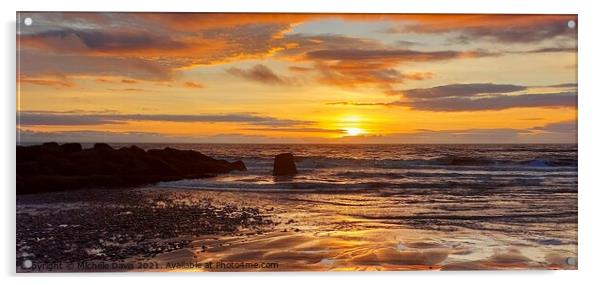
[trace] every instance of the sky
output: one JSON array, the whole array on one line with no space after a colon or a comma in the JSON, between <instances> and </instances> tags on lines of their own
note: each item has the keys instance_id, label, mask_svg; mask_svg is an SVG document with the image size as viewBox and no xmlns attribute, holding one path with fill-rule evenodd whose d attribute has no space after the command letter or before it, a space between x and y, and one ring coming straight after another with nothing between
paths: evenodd
<instances>
[{"instance_id":1,"label":"sky","mask_svg":"<svg viewBox=\"0 0 602 285\"><path fill-rule=\"evenodd\" d=\"M40 13L20 12L18 16L17 43L17 142L57 142L274 143L577 143L577 15L561 15L293 14L146 13ZM31 18L31 26L24 25L24 18Z\"/></svg>"}]
</instances>

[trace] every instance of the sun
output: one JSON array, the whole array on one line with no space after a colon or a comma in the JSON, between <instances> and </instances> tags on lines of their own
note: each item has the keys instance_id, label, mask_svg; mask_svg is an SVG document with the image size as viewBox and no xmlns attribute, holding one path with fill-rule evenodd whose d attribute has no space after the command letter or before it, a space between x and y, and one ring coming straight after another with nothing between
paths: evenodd
<instances>
[{"instance_id":1,"label":"sun","mask_svg":"<svg viewBox=\"0 0 602 285\"><path fill-rule=\"evenodd\" d=\"M345 131L348 136L357 136L365 133L365 131L363 129L354 127L350 127L348 128L344 128Z\"/></svg>"}]
</instances>

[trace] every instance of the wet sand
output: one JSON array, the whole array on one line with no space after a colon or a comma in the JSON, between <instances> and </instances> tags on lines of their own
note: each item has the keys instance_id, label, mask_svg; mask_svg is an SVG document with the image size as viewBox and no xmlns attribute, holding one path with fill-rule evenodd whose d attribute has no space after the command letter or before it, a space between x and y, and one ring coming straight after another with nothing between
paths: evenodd
<instances>
[{"instance_id":1,"label":"wet sand","mask_svg":"<svg viewBox=\"0 0 602 285\"><path fill-rule=\"evenodd\" d=\"M32 271L22 267L24 261L65 263L87 261L91 266L68 268L59 271L280 271L413 270L544 269L577 269L576 217L563 215L538 217L539 222L533 222L531 216L502 216L490 215L483 220L484 211L476 222L458 214L440 219L419 214L430 206L424 203L399 203L390 209L375 202L383 194L365 193L331 194L323 193L264 193L237 191L203 191L152 186L132 189L113 190L109 196L106 190L89 190L66 194L56 193L19 196L17 206L17 266L22 273ZM115 269L115 264L124 266Z\"/></svg>"}]
</instances>

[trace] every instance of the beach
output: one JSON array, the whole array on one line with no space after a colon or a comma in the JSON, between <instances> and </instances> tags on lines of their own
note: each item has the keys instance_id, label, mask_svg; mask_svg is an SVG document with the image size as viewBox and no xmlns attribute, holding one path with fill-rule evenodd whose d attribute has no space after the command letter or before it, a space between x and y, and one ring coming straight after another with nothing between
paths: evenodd
<instances>
[{"instance_id":1,"label":"beach","mask_svg":"<svg viewBox=\"0 0 602 285\"><path fill-rule=\"evenodd\" d=\"M60 271L298 271L524 269L577 269L577 186L576 145L494 145L344 146L270 145L169 145L174 148L197 150L209 156L230 161L243 160L249 171L236 171L207 178L177 180L132 187L85 189L67 192L40 193L17 196L17 269L26 272L33 270L21 267L27 259L35 263L60 263L66 265ZM289 177L275 177L270 174L274 155L286 151L294 153L299 173ZM141 145L144 149L157 148L161 145ZM66 264L88 263L69 268Z\"/></svg>"}]
</instances>

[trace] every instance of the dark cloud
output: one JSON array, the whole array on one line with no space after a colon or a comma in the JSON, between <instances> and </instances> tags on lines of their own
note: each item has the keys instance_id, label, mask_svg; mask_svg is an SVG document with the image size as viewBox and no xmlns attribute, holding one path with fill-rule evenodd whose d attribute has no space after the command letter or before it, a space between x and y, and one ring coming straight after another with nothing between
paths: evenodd
<instances>
[{"instance_id":1,"label":"dark cloud","mask_svg":"<svg viewBox=\"0 0 602 285\"><path fill-rule=\"evenodd\" d=\"M96 75L103 76L121 76L133 79L146 80L156 80L161 81L173 79L174 74L173 70L157 61L138 58L98 56L63 55L23 52L20 57L20 74L26 77L33 77L46 76L50 74L60 74L66 77L75 75L80 76Z\"/></svg>"},{"instance_id":2,"label":"dark cloud","mask_svg":"<svg viewBox=\"0 0 602 285\"><path fill-rule=\"evenodd\" d=\"M324 133L345 134L347 130L337 129L329 129L315 128L283 127L278 127L276 128L246 128L245 130L255 131L270 132L282 132L305 133Z\"/></svg>"},{"instance_id":3,"label":"dark cloud","mask_svg":"<svg viewBox=\"0 0 602 285\"><path fill-rule=\"evenodd\" d=\"M308 124L314 123L309 121L281 119L266 116L262 116L251 114L228 114L206 115L181 115L159 114L99 114L95 113L91 114L79 114L70 112L66 113L58 112L20 112L18 115L18 124L21 126L40 126L63 125L93 125L122 124L129 121L150 121L173 122L187 122L224 123L237 123L261 126L280 127L294 126Z\"/></svg>"},{"instance_id":4,"label":"dark cloud","mask_svg":"<svg viewBox=\"0 0 602 285\"><path fill-rule=\"evenodd\" d=\"M375 106L403 106L418 110L454 112L459 111L475 111L500 110L514 108L539 107L576 107L578 94L574 91L567 91L552 93L528 93L512 94L516 92L528 90L528 86L505 84L481 83L473 83L471 84L453 84L426 88L402 90L392 90L387 93L391 95L401 95L399 100L391 102L362 103L342 101L325 103L330 105ZM545 86L556 88L572 87L577 85L570 83Z\"/></svg>"},{"instance_id":5,"label":"dark cloud","mask_svg":"<svg viewBox=\"0 0 602 285\"><path fill-rule=\"evenodd\" d=\"M577 88L578 86L578 84L576 83L564 83L562 84L549 85L545 87L563 88Z\"/></svg>"},{"instance_id":6,"label":"dark cloud","mask_svg":"<svg viewBox=\"0 0 602 285\"><path fill-rule=\"evenodd\" d=\"M236 133L201 136L191 136L171 135L149 132L122 132L100 131L64 131L48 132L17 129L17 135L18 143L37 143L53 141L56 142L69 142L92 143L104 142L109 143L130 143L134 142L139 143L230 143L234 142L243 144L246 143L299 143L308 142L308 140L300 139L261 136L259 135L249 135Z\"/></svg>"},{"instance_id":7,"label":"dark cloud","mask_svg":"<svg viewBox=\"0 0 602 285\"><path fill-rule=\"evenodd\" d=\"M115 120L113 118L94 115L80 115L66 114L44 113L37 113L19 112L17 118L17 124L20 126L68 126L91 125L121 124L126 122Z\"/></svg>"},{"instance_id":8,"label":"dark cloud","mask_svg":"<svg viewBox=\"0 0 602 285\"><path fill-rule=\"evenodd\" d=\"M567 21L556 21L552 22L546 22L538 24L526 26L515 26L511 23L506 27L496 27L492 28L484 27L477 27L464 29L461 36L456 39L462 42L469 42L482 39L506 43L523 43L538 42L553 39L559 37L572 38L576 38L576 30L567 27Z\"/></svg>"},{"instance_id":9,"label":"dark cloud","mask_svg":"<svg viewBox=\"0 0 602 285\"><path fill-rule=\"evenodd\" d=\"M577 95L576 92L566 92L531 94L512 94L510 93L528 90L528 86L508 84L478 83L473 83L469 84L453 84L426 88L402 90L390 91L389 95L402 95L400 100L385 104L389 106L406 106L413 109L435 111L466 111L499 110L522 107L572 107L576 106ZM565 87L565 83L560 85L553 85L547 87Z\"/></svg>"},{"instance_id":10,"label":"dark cloud","mask_svg":"<svg viewBox=\"0 0 602 285\"><path fill-rule=\"evenodd\" d=\"M292 81L290 79L281 77L277 75L270 69L266 66L262 64L258 64L247 70L238 68L230 68L226 70L229 74L243 78L248 80L271 85L282 85L291 84Z\"/></svg>"},{"instance_id":11,"label":"dark cloud","mask_svg":"<svg viewBox=\"0 0 602 285\"><path fill-rule=\"evenodd\" d=\"M396 62L405 61L410 62L443 60L464 57L471 57L486 56L491 54L480 51L471 52L451 51L443 51L427 52L402 49L377 49L373 50L355 49L333 49L331 50L318 50L307 53L307 57L310 59L323 60L354 60L363 61L386 60L391 60Z\"/></svg>"},{"instance_id":12,"label":"dark cloud","mask_svg":"<svg viewBox=\"0 0 602 285\"><path fill-rule=\"evenodd\" d=\"M551 53L562 52L573 53L577 53L577 47L546 47L542 48L530 50L523 52L524 53Z\"/></svg>"},{"instance_id":13,"label":"dark cloud","mask_svg":"<svg viewBox=\"0 0 602 285\"><path fill-rule=\"evenodd\" d=\"M413 109L435 111L473 111L496 110L500 110L512 108L539 107L575 107L577 102L577 94L573 92L562 92L560 93L528 94L512 96L513 95L494 95L483 97L473 98L453 97L449 97L420 100L410 100L404 101L402 100L390 103L389 105L407 106Z\"/></svg>"},{"instance_id":14,"label":"dark cloud","mask_svg":"<svg viewBox=\"0 0 602 285\"><path fill-rule=\"evenodd\" d=\"M572 40L576 39L577 29L570 29L567 24L569 20L577 22L577 15L480 15L476 14L470 15L424 15L406 15L406 19L411 24L398 25L383 31L387 33L449 33L456 42L469 42L482 40L506 43L532 43L555 39L568 39Z\"/></svg>"},{"instance_id":15,"label":"dark cloud","mask_svg":"<svg viewBox=\"0 0 602 285\"><path fill-rule=\"evenodd\" d=\"M154 33L152 34L140 31L133 32L123 31L112 31L81 29L77 30L66 29L68 30L52 30L31 34L20 35L20 40L22 44L31 47L46 49L62 52L69 52L92 53L96 52L103 53L119 53L135 51L137 52L153 50L166 52L172 50L184 49L189 47L187 43L179 42L174 40L167 36Z\"/></svg>"},{"instance_id":16,"label":"dark cloud","mask_svg":"<svg viewBox=\"0 0 602 285\"><path fill-rule=\"evenodd\" d=\"M576 134L577 130L577 121L568 121L564 122L557 122L548 124L543 126L531 128L531 130L542 131L552 133L571 133Z\"/></svg>"},{"instance_id":17,"label":"dark cloud","mask_svg":"<svg viewBox=\"0 0 602 285\"><path fill-rule=\"evenodd\" d=\"M475 83L473 84L454 84L439 86L428 88L404 90L400 92L407 98L417 98L421 99L430 98L457 97L469 97L480 94L502 93L506 93L520 91L527 89L527 87L523 86L507 84L479 83Z\"/></svg>"}]
</instances>

